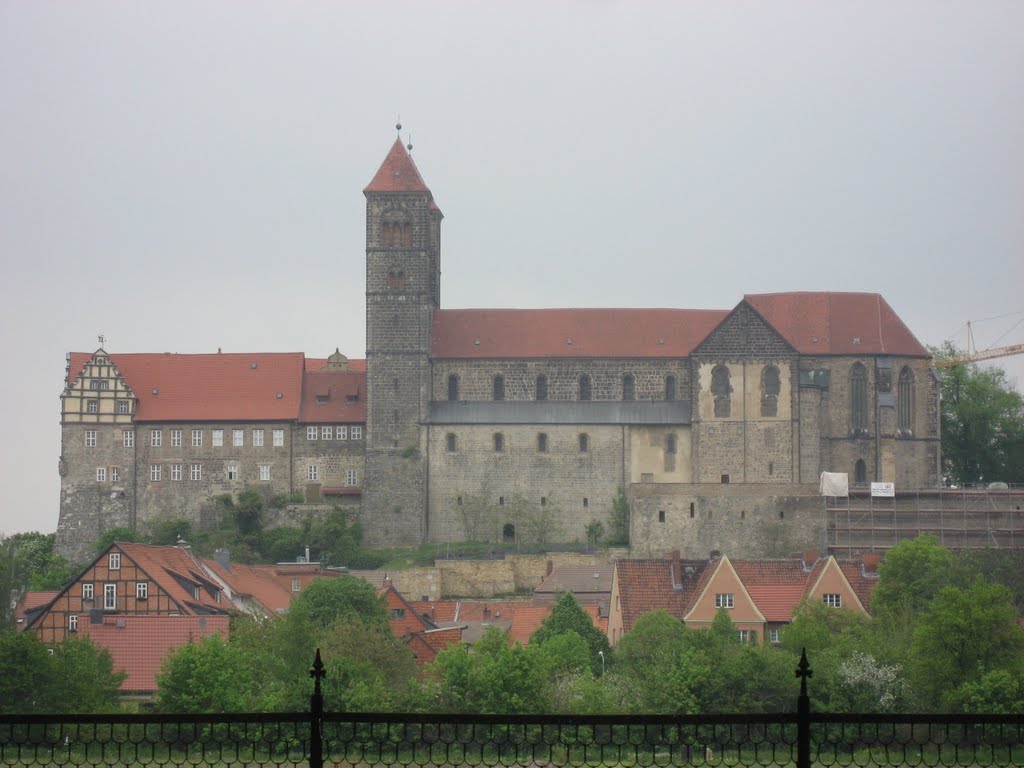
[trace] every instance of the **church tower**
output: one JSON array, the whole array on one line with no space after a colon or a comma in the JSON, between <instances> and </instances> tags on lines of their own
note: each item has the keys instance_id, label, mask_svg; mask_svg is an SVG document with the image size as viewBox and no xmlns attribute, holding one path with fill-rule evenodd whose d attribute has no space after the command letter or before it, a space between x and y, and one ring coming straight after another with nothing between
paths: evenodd
<instances>
[{"instance_id":1,"label":"church tower","mask_svg":"<svg viewBox=\"0 0 1024 768\"><path fill-rule=\"evenodd\" d=\"M416 545L425 540L428 532L426 426L431 389L430 354L432 317L439 304L440 211L407 150L398 137L364 193L367 199L366 255L367 438L363 504L364 542L371 546L394 545Z\"/></svg>"}]
</instances>

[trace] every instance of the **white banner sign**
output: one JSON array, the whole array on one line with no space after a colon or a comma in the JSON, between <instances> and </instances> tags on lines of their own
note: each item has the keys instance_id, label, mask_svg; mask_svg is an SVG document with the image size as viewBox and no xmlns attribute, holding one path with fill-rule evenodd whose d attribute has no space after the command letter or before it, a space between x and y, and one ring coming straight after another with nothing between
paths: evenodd
<instances>
[{"instance_id":1,"label":"white banner sign","mask_svg":"<svg viewBox=\"0 0 1024 768\"><path fill-rule=\"evenodd\" d=\"M894 497L895 494L894 483L890 482L871 482L871 497Z\"/></svg>"}]
</instances>

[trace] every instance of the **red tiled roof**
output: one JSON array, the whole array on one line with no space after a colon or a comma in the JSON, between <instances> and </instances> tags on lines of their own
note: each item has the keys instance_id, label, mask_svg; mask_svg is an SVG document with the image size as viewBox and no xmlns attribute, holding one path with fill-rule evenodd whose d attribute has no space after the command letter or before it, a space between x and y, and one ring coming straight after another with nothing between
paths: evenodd
<instances>
[{"instance_id":1,"label":"red tiled roof","mask_svg":"<svg viewBox=\"0 0 1024 768\"><path fill-rule=\"evenodd\" d=\"M436 311L433 316L431 355L436 358L478 359L499 358L648 358L685 357L729 312L721 310L647 309L461 309Z\"/></svg>"},{"instance_id":2,"label":"red tiled roof","mask_svg":"<svg viewBox=\"0 0 1024 768\"><path fill-rule=\"evenodd\" d=\"M111 354L110 358L138 400L135 421L197 421L210 420L227 421L292 420L298 418L304 365L303 353L241 353L185 354L140 353L136 354ZM91 353L71 353L69 377L77 377L91 357Z\"/></svg>"},{"instance_id":3,"label":"red tiled roof","mask_svg":"<svg viewBox=\"0 0 1024 768\"><path fill-rule=\"evenodd\" d=\"M802 560L755 560L749 561L731 560L733 567L755 605L768 622L786 622L790 621L796 608L804 596L805 592L813 582L809 579L812 574L816 577L821 568L820 564L816 566L818 571L807 572L804 568Z\"/></svg>"},{"instance_id":4,"label":"red tiled roof","mask_svg":"<svg viewBox=\"0 0 1024 768\"><path fill-rule=\"evenodd\" d=\"M305 357L305 372L316 372L320 371L327 365L328 361L326 358L317 358ZM366 359L347 359L348 366L353 371L364 373L366 372Z\"/></svg>"},{"instance_id":5,"label":"red tiled roof","mask_svg":"<svg viewBox=\"0 0 1024 768\"><path fill-rule=\"evenodd\" d=\"M303 373L301 403L299 420L304 423L363 423L366 419L366 373L350 371L323 371ZM349 403L349 396L357 398Z\"/></svg>"},{"instance_id":6,"label":"red tiled roof","mask_svg":"<svg viewBox=\"0 0 1024 768\"><path fill-rule=\"evenodd\" d=\"M698 595L704 572L713 570L706 567L708 561L680 560L682 574L672 574L673 561L665 559L650 560L620 560L615 562L624 632L631 630L637 618L646 613L661 609L680 619L684 616L694 595ZM672 580L681 587L676 589Z\"/></svg>"},{"instance_id":7,"label":"red tiled roof","mask_svg":"<svg viewBox=\"0 0 1024 768\"><path fill-rule=\"evenodd\" d=\"M52 601L59 594L59 591L29 591L24 593L18 601L16 608L16 613L20 615L22 613L45 605Z\"/></svg>"},{"instance_id":8,"label":"red tiled roof","mask_svg":"<svg viewBox=\"0 0 1024 768\"><path fill-rule=\"evenodd\" d=\"M225 616L146 616L121 614L104 617L102 624L91 624L85 616L79 623L79 634L90 638L96 645L106 649L111 653L115 670L127 672L127 676L121 687L122 691L151 692L157 690L156 678L167 655L181 646L214 634L227 638L229 630L229 618Z\"/></svg>"},{"instance_id":9,"label":"red tiled roof","mask_svg":"<svg viewBox=\"0 0 1024 768\"><path fill-rule=\"evenodd\" d=\"M376 174L363 192L429 192L412 158L400 138L396 139Z\"/></svg>"},{"instance_id":10,"label":"red tiled roof","mask_svg":"<svg viewBox=\"0 0 1024 768\"><path fill-rule=\"evenodd\" d=\"M877 573L870 576L866 574L861 560L841 560L837 559L837 563L866 611L871 612L871 592L879 581Z\"/></svg>"},{"instance_id":11,"label":"red tiled roof","mask_svg":"<svg viewBox=\"0 0 1024 768\"><path fill-rule=\"evenodd\" d=\"M535 588L534 593L551 593L560 594L564 592L570 592L576 595L594 593L603 593L610 594L612 586L613 565L605 565L581 566L560 566L556 568Z\"/></svg>"},{"instance_id":12,"label":"red tiled roof","mask_svg":"<svg viewBox=\"0 0 1024 768\"><path fill-rule=\"evenodd\" d=\"M926 357L930 354L910 331L881 295L873 293L811 292L746 295L744 300L781 334L801 354L842 355L869 355L886 354Z\"/></svg>"},{"instance_id":13,"label":"red tiled roof","mask_svg":"<svg viewBox=\"0 0 1024 768\"><path fill-rule=\"evenodd\" d=\"M539 629L553 610L553 605L537 606L517 606L511 616L507 616L503 611L501 617L511 619L511 625L508 631L509 644L513 644L517 642L524 645L528 643L533 633Z\"/></svg>"},{"instance_id":14,"label":"red tiled roof","mask_svg":"<svg viewBox=\"0 0 1024 768\"><path fill-rule=\"evenodd\" d=\"M241 596L255 600L269 612L275 614L280 614L286 611L294 594L276 576L274 566L256 566L234 563L230 563L230 570L226 570L212 559L202 559L204 565L229 585L230 589Z\"/></svg>"},{"instance_id":15,"label":"red tiled roof","mask_svg":"<svg viewBox=\"0 0 1024 768\"><path fill-rule=\"evenodd\" d=\"M192 555L190 551L180 547L118 542L112 545L111 551L119 550L140 568L178 603L183 613L190 614L207 612L223 613L234 607L227 600L218 603L203 583L214 583L203 571L202 566ZM198 599L193 590L187 589L176 579L175 575L200 585Z\"/></svg>"}]
</instances>

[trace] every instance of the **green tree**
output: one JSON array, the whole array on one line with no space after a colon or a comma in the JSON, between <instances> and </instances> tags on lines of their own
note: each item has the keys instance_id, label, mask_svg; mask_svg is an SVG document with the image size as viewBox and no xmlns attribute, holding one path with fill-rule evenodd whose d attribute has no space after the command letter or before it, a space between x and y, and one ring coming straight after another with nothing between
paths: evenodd
<instances>
[{"instance_id":1,"label":"green tree","mask_svg":"<svg viewBox=\"0 0 1024 768\"><path fill-rule=\"evenodd\" d=\"M612 509L609 521L608 543L613 546L624 546L629 544L630 509L628 500L623 486L618 486L612 502Z\"/></svg>"},{"instance_id":2,"label":"green tree","mask_svg":"<svg viewBox=\"0 0 1024 768\"><path fill-rule=\"evenodd\" d=\"M912 539L902 541L889 550L879 568L879 581L872 593L872 604L874 612L892 614L900 620L911 619L926 608L942 588L949 585L954 576L956 560L952 552L939 544L938 539L932 535L922 535Z\"/></svg>"},{"instance_id":3,"label":"green tree","mask_svg":"<svg viewBox=\"0 0 1024 768\"><path fill-rule=\"evenodd\" d=\"M259 536L259 549L261 557L274 563L287 562L294 562L297 556L303 552L304 542L308 540L302 529L295 527L279 527L263 530Z\"/></svg>"},{"instance_id":4,"label":"green tree","mask_svg":"<svg viewBox=\"0 0 1024 768\"><path fill-rule=\"evenodd\" d=\"M958 483L1003 481L1017 483L1024 483L1024 397L1010 385L1003 370L996 367L982 367L975 364L955 364L945 369L941 384L941 447L948 477ZM953 357L960 353L950 342L931 351L938 359Z\"/></svg>"},{"instance_id":5,"label":"green tree","mask_svg":"<svg viewBox=\"0 0 1024 768\"><path fill-rule=\"evenodd\" d=\"M156 545L175 545L180 538L188 541L192 541L193 537L192 524L190 520L183 518L173 518L154 521L150 526L149 542Z\"/></svg>"},{"instance_id":6,"label":"green tree","mask_svg":"<svg viewBox=\"0 0 1024 768\"><path fill-rule=\"evenodd\" d=\"M207 713L240 712L251 710L257 699L257 687L262 679L260 671L250 663L253 659L218 635L212 635L200 641L184 645L166 659L158 676L157 706L160 711L170 713L202 712Z\"/></svg>"},{"instance_id":7,"label":"green tree","mask_svg":"<svg viewBox=\"0 0 1024 768\"><path fill-rule=\"evenodd\" d=\"M1007 669L997 669L985 673L975 680L966 683L950 695L947 700L957 709L969 713L992 714L1024 714L1024 679Z\"/></svg>"},{"instance_id":8,"label":"green tree","mask_svg":"<svg viewBox=\"0 0 1024 768\"><path fill-rule=\"evenodd\" d=\"M336 621L351 617L360 619L368 624L382 624L386 622L386 615L383 601L376 594L372 586L363 579L346 574L335 577L315 580L306 587L293 602L289 611L290 616L294 615L296 620L306 621L314 627L326 628Z\"/></svg>"},{"instance_id":9,"label":"green tree","mask_svg":"<svg viewBox=\"0 0 1024 768\"><path fill-rule=\"evenodd\" d=\"M607 635L595 627L590 617L582 608L571 592L566 592L560 596L551 613L544 621L541 627L533 633L529 641L531 645L541 646L554 638L569 632L573 632L584 640L589 651L590 670L596 675L602 673L605 666L611 662L611 650Z\"/></svg>"},{"instance_id":10,"label":"green tree","mask_svg":"<svg viewBox=\"0 0 1024 768\"><path fill-rule=\"evenodd\" d=\"M146 542L146 537L129 527L115 527L106 530L97 542L94 550L97 555L103 552L116 542Z\"/></svg>"},{"instance_id":11,"label":"green tree","mask_svg":"<svg viewBox=\"0 0 1024 768\"><path fill-rule=\"evenodd\" d=\"M98 647L87 637L69 637L56 646L53 658L55 663L57 684L61 689L62 711L77 713L101 713L116 709L120 687L127 673L114 671L113 660L108 650Z\"/></svg>"},{"instance_id":12,"label":"green tree","mask_svg":"<svg viewBox=\"0 0 1024 768\"><path fill-rule=\"evenodd\" d=\"M588 544L592 547L599 545L604 536L604 526L600 521L595 519L588 523L585 529Z\"/></svg>"},{"instance_id":13,"label":"green tree","mask_svg":"<svg viewBox=\"0 0 1024 768\"><path fill-rule=\"evenodd\" d=\"M616 662L613 676L632 682L628 711L636 712L692 714L700 711L698 700L691 688L710 679L709 658L697 655L689 637L693 631L686 628L683 623L663 610L657 610L640 616L630 631L624 634L616 647ZM685 675L679 673L685 663L686 669Z\"/></svg>"}]
</instances>

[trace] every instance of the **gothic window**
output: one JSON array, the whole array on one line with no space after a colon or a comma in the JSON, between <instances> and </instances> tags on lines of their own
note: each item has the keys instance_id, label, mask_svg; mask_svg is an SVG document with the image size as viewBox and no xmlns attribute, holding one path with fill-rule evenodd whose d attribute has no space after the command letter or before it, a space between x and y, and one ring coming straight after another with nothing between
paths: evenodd
<instances>
[{"instance_id":1,"label":"gothic window","mask_svg":"<svg viewBox=\"0 0 1024 768\"><path fill-rule=\"evenodd\" d=\"M858 459L855 465L854 474L854 483L863 484L867 482L867 476L866 465L863 459Z\"/></svg>"},{"instance_id":2,"label":"gothic window","mask_svg":"<svg viewBox=\"0 0 1024 768\"><path fill-rule=\"evenodd\" d=\"M494 433L493 438L493 447L495 452L504 452L504 438L502 433Z\"/></svg>"},{"instance_id":3,"label":"gothic window","mask_svg":"<svg viewBox=\"0 0 1024 768\"><path fill-rule=\"evenodd\" d=\"M510 523L506 523L503 527L502 534L504 542L508 542L510 543L515 541L516 534L514 525Z\"/></svg>"},{"instance_id":4,"label":"gothic window","mask_svg":"<svg viewBox=\"0 0 1024 768\"><path fill-rule=\"evenodd\" d=\"M397 271L393 270L388 272L387 281L387 287L390 289L401 290L406 287L406 277L404 271L399 270Z\"/></svg>"},{"instance_id":5,"label":"gothic window","mask_svg":"<svg viewBox=\"0 0 1024 768\"><path fill-rule=\"evenodd\" d=\"M542 401L547 400L547 379L546 375L542 374L537 376L536 380L535 397L536 401Z\"/></svg>"},{"instance_id":6,"label":"gothic window","mask_svg":"<svg viewBox=\"0 0 1024 768\"><path fill-rule=\"evenodd\" d=\"M578 384L579 385L578 398L581 401L587 401L591 400L591 380L589 376L584 374L579 377Z\"/></svg>"},{"instance_id":7,"label":"gothic window","mask_svg":"<svg viewBox=\"0 0 1024 768\"><path fill-rule=\"evenodd\" d=\"M897 392L898 402L898 428L901 434L910 436L913 431L913 375L908 367L904 367L901 371L898 380L898 388Z\"/></svg>"},{"instance_id":8,"label":"gothic window","mask_svg":"<svg viewBox=\"0 0 1024 768\"><path fill-rule=\"evenodd\" d=\"M728 368L723 365L717 365L712 372L712 377L711 388L714 399L714 415L717 417L729 417L731 412L731 394L730 373Z\"/></svg>"},{"instance_id":9,"label":"gothic window","mask_svg":"<svg viewBox=\"0 0 1024 768\"><path fill-rule=\"evenodd\" d=\"M778 408L778 399L780 391L780 378L779 369L774 366L768 366L762 371L761 390L761 415L764 417L773 417L777 416Z\"/></svg>"},{"instance_id":10,"label":"gothic window","mask_svg":"<svg viewBox=\"0 0 1024 768\"><path fill-rule=\"evenodd\" d=\"M850 380L850 419L851 429L855 432L866 431L868 424L867 372L865 366L858 362L852 368Z\"/></svg>"},{"instance_id":11,"label":"gothic window","mask_svg":"<svg viewBox=\"0 0 1024 768\"><path fill-rule=\"evenodd\" d=\"M410 247L412 244L412 229L410 223L390 222L383 222L381 225L381 243L383 247Z\"/></svg>"},{"instance_id":12,"label":"gothic window","mask_svg":"<svg viewBox=\"0 0 1024 768\"><path fill-rule=\"evenodd\" d=\"M676 398L676 377L672 375L665 376L665 401L674 401Z\"/></svg>"},{"instance_id":13,"label":"gothic window","mask_svg":"<svg viewBox=\"0 0 1024 768\"><path fill-rule=\"evenodd\" d=\"M579 452L583 453L587 453L589 450L589 436L585 433L581 433L578 438L579 444Z\"/></svg>"},{"instance_id":14,"label":"gothic window","mask_svg":"<svg viewBox=\"0 0 1024 768\"><path fill-rule=\"evenodd\" d=\"M459 401L459 379L457 375L452 374L448 376L447 385L447 401Z\"/></svg>"},{"instance_id":15,"label":"gothic window","mask_svg":"<svg viewBox=\"0 0 1024 768\"><path fill-rule=\"evenodd\" d=\"M493 400L497 401L501 401L505 399L505 381L503 376L499 374L493 377Z\"/></svg>"},{"instance_id":16,"label":"gothic window","mask_svg":"<svg viewBox=\"0 0 1024 768\"><path fill-rule=\"evenodd\" d=\"M455 433L448 433L446 436L446 450L451 453L456 452L457 446L457 441Z\"/></svg>"},{"instance_id":17,"label":"gothic window","mask_svg":"<svg viewBox=\"0 0 1024 768\"><path fill-rule=\"evenodd\" d=\"M537 450L542 453L546 453L548 449L548 435L545 433L539 433L537 437Z\"/></svg>"},{"instance_id":18,"label":"gothic window","mask_svg":"<svg viewBox=\"0 0 1024 768\"><path fill-rule=\"evenodd\" d=\"M622 383L622 399L625 401L631 401L635 400L635 376L630 373L623 376Z\"/></svg>"}]
</instances>

